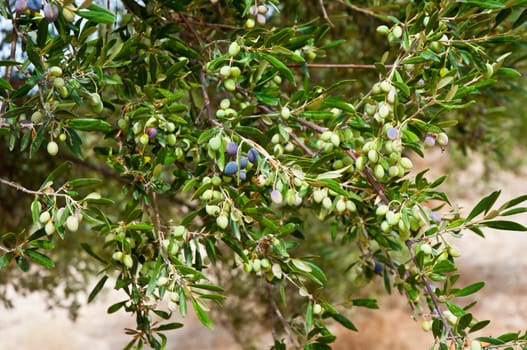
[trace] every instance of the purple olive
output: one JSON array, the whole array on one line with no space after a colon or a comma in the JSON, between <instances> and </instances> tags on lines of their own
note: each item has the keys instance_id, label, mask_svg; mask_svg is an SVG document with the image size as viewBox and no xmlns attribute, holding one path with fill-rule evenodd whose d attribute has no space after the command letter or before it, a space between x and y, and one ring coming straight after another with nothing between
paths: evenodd
<instances>
[{"instance_id":1,"label":"purple olive","mask_svg":"<svg viewBox=\"0 0 527 350\"><path fill-rule=\"evenodd\" d=\"M435 144L436 140L434 136L429 134L427 135L426 136L424 142L426 146L433 147Z\"/></svg>"},{"instance_id":2,"label":"purple olive","mask_svg":"<svg viewBox=\"0 0 527 350\"><path fill-rule=\"evenodd\" d=\"M252 163L255 164L257 162L258 158L258 153L256 149L254 148L252 148L248 151L247 156L248 160Z\"/></svg>"},{"instance_id":3,"label":"purple olive","mask_svg":"<svg viewBox=\"0 0 527 350\"><path fill-rule=\"evenodd\" d=\"M388 139L392 140L396 139L398 135L398 131L397 128L391 127L389 129L388 127L386 134Z\"/></svg>"},{"instance_id":4,"label":"purple olive","mask_svg":"<svg viewBox=\"0 0 527 350\"><path fill-rule=\"evenodd\" d=\"M20 13L25 12L28 6L28 1L26 0L16 0L15 4L15 8L16 12Z\"/></svg>"},{"instance_id":5,"label":"purple olive","mask_svg":"<svg viewBox=\"0 0 527 350\"><path fill-rule=\"evenodd\" d=\"M32 11L37 12L42 8L42 1L40 0L28 0L27 3L27 8Z\"/></svg>"},{"instance_id":6,"label":"purple olive","mask_svg":"<svg viewBox=\"0 0 527 350\"><path fill-rule=\"evenodd\" d=\"M151 127L152 128L147 128L145 131L149 138L151 139L155 137L156 137L158 130L157 132L157 128Z\"/></svg>"},{"instance_id":7,"label":"purple olive","mask_svg":"<svg viewBox=\"0 0 527 350\"><path fill-rule=\"evenodd\" d=\"M226 152L228 155L233 157L236 156L238 148L238 144L235 142L229 142L226 146Z\"/></svg>"},{"instance_id":8,"label":"purple olive","mask_svg":"<svg viewBox=\"0 0 527 350\"><path fill-rule=\"evenodd\" d=\"M242 170L243 171L240 171L239 175L239 179L243 181L246 180L246 172Z\"/></svg>"},{"instance_id":9,"label":"purple olive","mask_svg":"<svg viewBox=\"0 0 527 350\"><path fill-rule=\"evenodd\" d=\"M48 22L54 22L58 17L58 12L59 14L58 7L54 4L49 4L49 3L44 6L44 15Z\"/></svg>"},{"instance_id":10,"label":"purple olive","mask_svg":"<svg viewBox=\"0 0 527 350\"><path fill-rule=\"evenodd\" d=\"M246 157L242 156L240 159L240 167L241 169L245 169L247 167L248 163L248 161Z\"/></svg>"},{"instance_id":11,"label":"purple olive","mask_svg":"<svg viewBox=\"0 0 527 350\"><path fill-rule=\"evenodd\" d=\"M236 162L234 161L229 161L226 165L224 169L224 174L227 175L234 175L238 170L238 166Z\"/></svg>"}]
</instances>

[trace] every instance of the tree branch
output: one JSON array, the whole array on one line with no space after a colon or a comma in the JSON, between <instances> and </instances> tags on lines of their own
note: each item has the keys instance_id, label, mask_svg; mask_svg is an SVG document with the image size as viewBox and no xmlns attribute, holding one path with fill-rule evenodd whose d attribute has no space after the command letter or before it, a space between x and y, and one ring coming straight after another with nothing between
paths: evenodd
<instances>
[{"instance_id":1,"label":"tree branch","mask_svg":"<svg viewBox=\"0 0 527 350\"><path fill-rule=\"evenodd\" d=\"M273 297L272 292L271 284L267 282L266 281L266 285L269 302L272 308L276 314L289 337L291 344L293 345L295 349L299 349L300 345L297 340L294 336L294 334L288 322L286 321L281 312Z\"/></svg>"}]
</instances>

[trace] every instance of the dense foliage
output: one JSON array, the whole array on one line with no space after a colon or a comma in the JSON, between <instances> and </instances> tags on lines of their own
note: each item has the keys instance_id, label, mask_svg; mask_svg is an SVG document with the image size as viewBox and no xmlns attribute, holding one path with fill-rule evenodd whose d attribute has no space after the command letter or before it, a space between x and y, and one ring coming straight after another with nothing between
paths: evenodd
<instances>
[{"instance_id":1,"label":"dense foliage","mask_svg":"<svg viewBox=\"0 0 527 350\"><path fill-rule=\"evenodd\" d=\"M461 297L476 293L485 283L459 286L453 241L469 230L483 237L483 228L525 231L526 227L506 218L523 211L524 195L495 208L500 191L489 194L464 217L438 187L446 178L428 179L426 172L412 173L413 161L427 147L454 147L484 147L493 151L500 119L491 114L507 101L503 91L514 88L520 73L510 65L520 63L527 10L523 0L350 1L168 0L111 2L18 0L4 3L1 14L12 26L2 44L10 56L0 61L5 78L0 78L2 157L1 190L5 215L0 240L0 280L21 290L48 289L51 295L64 281L66 297L84 287L83 273L96 272L100 278L88 297L90 302L111 278L129 298L109 307L108 313L124 310L135 316L137 323L128 346L163 348L168 340L164 332L184 326L168 320L174 311L184 316L191 308L206 327L213 327L213 319L227 319L241 329L255 320L269 319L259 325L273 330L275 348L328 349L335 338L327 327L330 318L355 331L343 305L377 308L376 301L359 293L367 281L381 279L387 292L394 290L406 296L415 316L432 335L431 342L438 349L526 344L527 336L515 333L476 340L469 334L489 324L472 313ZM20 270L32 275L33 284L26 282ZM249 348L251 339L238 337ZM52 304L60 304L63 297L54 297Z\"/></svg>"}]
</instances>

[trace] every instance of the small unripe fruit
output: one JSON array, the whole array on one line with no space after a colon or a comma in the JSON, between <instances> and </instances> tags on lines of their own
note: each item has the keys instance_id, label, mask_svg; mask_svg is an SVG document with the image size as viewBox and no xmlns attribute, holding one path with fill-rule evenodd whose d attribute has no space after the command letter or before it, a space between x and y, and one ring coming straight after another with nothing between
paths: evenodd
<instances>
[{"instance_id":1,"label":"small unripe fruit","mask_svg":"<svg viewBox=\"0 0 527 350\"><path fill-rule=\"evenodd\" d=\"M219 150L222 144L222 141L220 135L216 135L209 140L208 144L211 150Z\"/></svg>"},{"instance_id":2,"label":"small unripe fruit","mask_svg":"<svg viewBox=\"0 0 527 350\"><path fill-rule=\"evenodd\" d=\"M377 163L377 162L379 159L378 153L377 151L372 149L368 151L368 159L373 163Z\"/></svg>"},{"instance_id":3,"label":"small unripe fruit","mask_svg":"<svg viewBox=\"0 0 527 350\"><path fill-rule=\"evenodd\" d=\"M216 222L217 226L221 228L222 229L226 229L229 223L228 217L226 215L222 214L216 218Z\"/></svg>"},{"instance_id":4,"label":"small unripe fruit","mask_svg":"<svg viewBox=\"0 0 527 350\"><path fill-rule=\"evenodd\" d=\"M180 237L184 235L186 231L186 228L184 226L180 225L179 226L175 226L172 230L172 235L175 237Z\"/></svg>"},{"instance_id":5,"label":"small unripe fruit","mask_svg":"<svg viewBox=\"0 0 527 350\"><path fill-rule=\"evenodd\" d=\"M400 165L405 169L409 170L413 168L413 164L411 160L410 159L406 157L402 157L399 162Z\"/></svg>"},{"instance_id":6,"label":"small unripe fruit","mask_svg":"<svg viewBox=\"0 0 527 350\"><path fill-rule=\"evenodd\" d=\"M139 137L139 143L143 145L147 145L149 141L149 137L148 134L144 133Z\"/></svg>"},{"instance_id":7,"label":"small unripe fruit","mask_svg":"<svg viewBox=\"0 0 527 350\"><path fill-rule=\"evenodd\" d=\"M316 315L318 315L322 313L323 311L323 309L321 305L317 303L316 302L313 306L313 313Z\"/></svg>"},{"instance_id":8,"label":"small unripe fruit","mask_svg":"<svg viewBox=\"0 0 527 350\"><path fill-rule=\"evenodd\" d=\"M62 13L64 18L67 22L71 22L74 20L75 16L75 12L71 9L67 7L63 7L65 8L62 8Z\"/></svg>"},{"instance_id":9,"label":"small unripe fruit","mask_svg":"<svg viewBox=\"0 0 527 350\"><path fill-rule=\"evenodd\" d=\"M226 152L228 155L233 157L236 156L238 149L238 145L236 142L230 141L226 146Z\"/></svg>"},{"instance_id":10,"label":"small unripe fruit","mask_svg":"<svg viewBox=\"0 0 527 350\"><path fill-rule=\"evenodd\" d=\"M221 67L219 73L221 77L226 79L227 78L231 75L231 67L226 65Z\"/></svg>"},{"instance_id":11,"label":"small unripe fruit","mask_svg":"<svg viewBox=\"0 0 527 350\"><path fill-rule=\"evenodd\" d=\"M472 341L470 346L470 350L481 350L482 348L481 343L479 341L475 340L473 341Z\"/></svg>"},{"instance_id":12,"label":"small unripe fruit","mask_svg":"<svg viewBox=\"0 0 527 350\"><path fill-rule=\"evenodd\" d=\"M47 235L50 235L54 233L55 232L55 228L54 224L52 220L49 220L46 224L44 228Z\"/></svg>"},{"instance_id":13,"label":"small unripe fruit","mask_svg":"<svg viewBox=\"0 0 527 350\"><path fill-rule=\"evenodd\" d=\"M393 226L398 223L399 219L399 215L390 210L389 209L386 213L385 217L387 222L390 226Z\"/></svg>"},{"instance_id":14,"label":"small unripe fruit","mask_svg":"<svg viewBox=\"0 0 527 350\"><path fill-rule=\"evenodd\" d=\"M374 169L374 174L377 179L382 179L384 177L385 173L384 169L381 164L377 164Z\"/></svg>"},{"instance_id":15,"label":"small unripe fruit","mask_svg":"<svg viewBox=\"0 0 527 350\"><path fill-rule=\"evenodd\" d=\"M76 232L78 230L79 224L77 217L73 216L69 216L66 220L66 226L68 230L72 232Z\"/></svg>"},{"instance_id":16,"label":"small unripe fruit","mask_svg":"<svg viewBox=\"0 0 527 350\"><path fill-rule=\"evenodd\" d=\"M230 176L235 174L238 170L238 166L236 162L234 161L229 161L226 165L224 169L224 174Z\"/></svg>"},{"instance_id":17,"label":"small unripe fruit","mask_svg":"<svg viewBox=\"0 0 527 350\"><path fill-rule=\"evenodd\" d=\"M422 243L420 247L420 251L427 255L433 254L432 253L432 248L429 244L425 243Z\"/></svg>"},{"instance_id":18,"label":"small unripe fruit","mask_svg":"<svg viewBox=\"0 0 527 350\"><path fill-rule=\"evenodd\" d=\"M91 93L88 98L88 101L90 105L94 107L98 106L101 102L101 99L99 94L95 93Z\"/></svg>"},{"instance_id":19,"label":"small unripe fruit","mask_svg":"<svg viewBox=\"0 0 527 350\"><path fill-rule=\"evenodd\" d=\"M119 251L112 253L112 259L118 261L122 261L123 255L123 253Z\"/></svg>"},{"instance_id":20,"label":"small unripe fruit","mask_svg":"<svg viewBox=\"0 0 527 350\"><path fill-rule=\"evenodd\" d=\"M35 111L31 116L31 122L35 123L36 124L41 122L43 116L41 112L39 111Z\"/></svg>"},{"instance_id":21,"label":"small unripe fruit","mask_svg":"<svg viewBox=\"0 0 527 350\"><path fill-rule=\"evenodd\" d=\"M240 76L241 75L241 71L239 67L235 66L231 67L231 76L234 78L236 78Z\"/></svg>"},{"instance_id":22,"label":"small unripe fruit","mask_svg":"<svg viewBox=\"0 0 527 350\"><path fill-rule=\"evenodd\" d=\"M65 86L65 82L63 78L59 77L57 77L53 80L53 84L56 89L59 89Z\"/></svg>"},{"instance_id":23,"label":"small unripe fruit","mask_svg":"<svg viewBox=\"0 0 527 350\"><path fill-rule=\"evenodd\" d=\"M324 198L323 198L322 202L322 206L326 209L331 209L332 205L332 201L330 197L326 197Z\"/></svg>"},{"instance_id":24,"label":"small unripe fruit","mask_svg":"<svg viewBox=\"0 0 527 350\"><path fill-rule=\"evenodd\" d=\"M403 31L401 27L397 25L392 29L392 33L394 37L398 39L402 37Z\"/></svg>"},{"instance_id":25,"label":"small unripe fruit","mask_svg":"<svg viewBox=\"0 0 527 350\"><path fill-rule=\"evenodd\" d=\"M39 217L39 222L43 224L47 223L50 220L51 216L49 212L47 211L45 211L41 213Z\"/></svg>"},{"instance_id":26,"label":"small unripe fruit","mask_svg":"<svg viewBox=\"0 0 527 350\"><path fill-rule=\"evenodd\" d=\"M54 141L50 141L47 145L47 152L52 156L58 155L57 154L59 149L58 144Z\"/></svg>"},{"instance_id":27,"label":"small unripe fruit","mask_svg":"<svg viewBox=\"0 0 527 350\"><path fill-rule=\"evenodd\" d=\"M132 268L133 266L133 259L130 254L126 254L125 256L124 254L122 261L124 265L128 268Z\"/></svg>"},{"instance_id":28,"label":"small unripe fruit","mask_svg":"<svg viewBox=\"0 0 527 350\"><path fill-rule=\"evenodd\" d=\"M156 286L161 287L159 286L163 286L167 284L169 280L167 277L163 276L161 276L161 278L160 276L156 282Z\"/></svg>"},{"instance_id":29,"label":"small unripe fruit","mask_svg":"<svg viewBox=\"0 0 527 350\"><path fill-rule=\"evenodd\" d=\"M235 91L236 87L235 81L232 79L227 79L224 83L225 88L226 90L231 92Z\"/></svg>"},{"instance_id":30,"label":"small unripe fruit","mask_svg":"<svg viewBox=\"0 0 527 350\"><path fill-rule=\"evenodd\" d=\"M391 111L389 106L386 104L382 104L382 105L379 109L378 114L382 119L387 118L390 114Z\"/></svg>"},{"instance_id":31,"label":"small unripe fruit","mask_svg":"<svg viewBox=\"0 0 527 350\"><path fill-rule=\"evenodd\" d=\"M168 134L167 137L167 144L171 146L174 146L176 143L176 136L173 134Z\"/></svg>"},{"instance_id":32,"label":"small unripe fruit","mask_svg":"<svg viewBox=\"0 0 527 350\"><path fill-rule=\"evenodd\" d=\"M432 329L432 325L433 321L431 320L426 320L428 321L423 321L422 325L422 329L425 331L430 331Z\"/></svg>"},{"instance_id":33,"label":"small unripe fruit","mask_svg":"<svg viewBox=\"0 0 527 350\"><path fill-rule=\"evenodd\" d=\"M387 213L389 209L389 207L387 205L383 204L378 207L377 207L376 211L376 215L379 216L385 216Z\"/></svg>"},{"instance_id":34,"label":"small unripe fruit","mask_svg":"<svg viewBox=\"0 0 527 350\"><path fill-rule=\"evenodd\" d=\"M283 200L283 198L281 192L277 190L272 190L270 196L272 201L276 204L282 204Z\"/></svg>"},{"instance_id":35,"label":"small unripe fruit","mask_svg":"<svg viewBox=\"0 0 527 350\"><path fill-rule=\"evenodd\" d=\"M381 25L376 28L376 32L381 35L388 35L390 31L389 27L385 25Z\"/></svg>"},{"instance_id":36,"label":"small unripe fruit","mask_svg":"<svg viewBox=\"0 0 527 350\"><path fill-rule=\"evenodd\" d=\"M250 18L246 21L245 25L247 29L251 29L254 28L255 24L256 24L254 19Z\"/></svg>"},{"instance_id":37,"label":"small unripe fruit","mask_svg":"<svg viewBox=\"0 0 527 350\"><path fill-rule=\"evenodd\" d=\"M291 114L289 108L287 106L283 106L281 110L281 114L282 118L286 120L289 119L289 118Z\"/></svg>"},{"instance_id":38,"label":"small unripe fruit","mask_svg":"<svg viewBox=\"0 0 527 350\"><path fill-rule=\"evenodd\" d=\"M343 200L338 200L336 204L335 208L338 213L343 213L346 209L346 202Z\"/></svg>"},{"instance_id":39,"label":"small unripe fruit","mask_svg":"<svg viewBox=\"0 0 527 350\"><path fill-rule=\"evenodd\" d=\"M63 71L62 71L61 67L55 66L53 66L49 68L49 72L52 76L57 77L61 77L63 75Z\"/></svg>"},{"instance_id":40,"label":"small unripe fruit","mask_svg":"<svg viewBox=\"0 0 527 350\"><path fill-rule=\"evenodd\" d=\"M239 44L235 41L230 44L228 51L229 55L232 57L236 56L240 52L240 48Z\"/></svg>"},{"instance_id":41,"label":"small unripe fruit","mask_svg":"<svg viewBox=\"0 0 527 350\"><path fill-rule=\"evenodd\" d=\"M448 135L445 133L439 133L436 139L438 144L442 146L446 146L448 144L449 138L448 140Z\"/></svg>"},{"instance_id":42,"label":"small unripe fruit","mask_svg":"<svg viewBox=\"0 0 527 350\"><path fill-rule=\"evenodd\" d=\"M380 83L380 88L383 92L387 93L391 90L392 86L390 82L386 80L385 80Z\"/></svg>"},{"instance_id":43,"label":"small unripe fruit","mask_svg":"<svg viewBox=\"0 0 527 350\"><path fill-rule=\"evenodd\" d=\"M220 108L225 109L229 108L230 106L230 100L228 99L223 99L220 103Z\"/></svg>"},{"instance_id":44,"label":"small unripe fruit","mask_svg":"<svg viewBox=\"0 0 527 350\"><path fill-rule=\"evenodd\" d=\"M59 94L63 99L68 98L70 94L68 88L65 86L61 86L63 87L59 88Z\"/></svg>"},{"instance_id":45,"label":"small unripe fruit","mask_svg":"<svg viewBox=\"0 0 527 350\"><path fill-rule=\"evenodd\" d=\"M330 138L330 141L333 146L338 147L340 144L340 138L337 134L333 133Z\"/></svg>"},{"instance_id":46,"label":"small unripe fruit","mask_svg":"<svg viewBox=\"0 0 527 350\"><path fill-rule=\"evenodd\" d=\"M358 156L355 162L355 166L358 171L362 171L364 169L365 161L364 157L362 156Z\"/></svg>"}]
</instances>

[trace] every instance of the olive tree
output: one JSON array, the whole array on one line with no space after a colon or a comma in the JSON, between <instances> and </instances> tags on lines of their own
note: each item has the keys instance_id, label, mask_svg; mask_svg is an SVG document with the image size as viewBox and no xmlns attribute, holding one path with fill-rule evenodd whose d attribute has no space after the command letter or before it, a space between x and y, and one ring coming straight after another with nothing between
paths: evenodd
<instances>
[{"instance_id":1,"label":"olive tree","mask_svg":"<svg viewBox=\"0 0 527 350\"><path fill-rule=\"evenodd\" d=\"M426 171L414 172L412 158L423 156L425 147L478 147L485 138L467 138L460 130L496 131L484 114L471 120L462 116L504 103L504 91L520 74L512 65L521 58L526 2L521 0L391 1L166 0L117 2L16 0L3 2L2 21L11 25L1 46L9 55L0 61L4 76L0 81L2 156L11 170L0 177L2 194L16 201L16 220L5 222L0 243L2 284L13 284L24 275L68 265L81 272L87 268L99 277L87 300L92 301L109 280L128 297L108 308L109 314L124 309L138 321L127 346L162 348L167 344L166 332L184 325L170 320L172 314L194 312L205 326L212 328L214 318L252 326L249 320L258 314L268 316L261 325L273 332L275 348L329 349L335 337L328 328L331 320L356 331L344 305L377 308L377 302L359 293L365 281L380 279L385 289L406 295L415 319L431 332L430 344L439 349L499 347L527 344L527 336L517 333L475 339L471 334L490 323L473 315L462 297L478 292L485 282L460 286L453 241L470 231L483 237L485 228L523 231L527 228L506 217L525 211L523 195L497 206L499 190L483 198L463 215L439 187L446 178L429 179ZM338 292L344 288L356 289L351 299ZM88 254L90 263L75 263ZM80 244L82 252L70 248Z\"/></svg>"}]
</instances>

